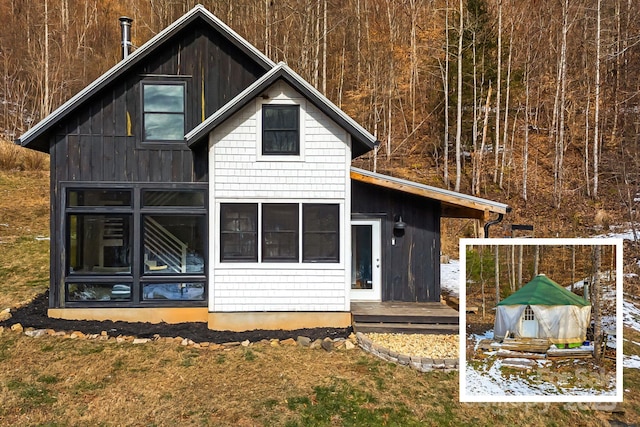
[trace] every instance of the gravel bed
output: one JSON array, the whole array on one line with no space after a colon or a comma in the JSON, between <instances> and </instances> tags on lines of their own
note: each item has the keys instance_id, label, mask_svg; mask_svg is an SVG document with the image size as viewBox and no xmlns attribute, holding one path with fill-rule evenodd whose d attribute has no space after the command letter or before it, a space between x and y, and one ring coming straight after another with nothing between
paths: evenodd
<instances>
[{"instance_id":1,"label":"gravel bed","mask_svg":"<svg viewBox=\"0 0 640 427\"><path fill-rule=\"evenodd\" d=\"M378 345L400 354L438 359L456 359L460 356L458 350L459 344L459 335L412 334L374 333L367 333L366 335L370 340Z\"/></svg>"}]
</instances>

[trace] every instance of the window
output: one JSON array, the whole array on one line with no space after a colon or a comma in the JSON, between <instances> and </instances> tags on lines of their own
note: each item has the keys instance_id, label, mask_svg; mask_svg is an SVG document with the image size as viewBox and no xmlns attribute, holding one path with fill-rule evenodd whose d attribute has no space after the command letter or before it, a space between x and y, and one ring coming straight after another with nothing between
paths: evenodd
<instances>
[{"instance_id":1,"label":"window","mask_svg":"<svg viewBox=\"0 0 640 427\"><path fill-rule=\"evenodd\" d=\"M300 155L300 136L299 125L300 109L299 105L262 105L262 155Z\"/></svg>"},{"instance_id":2,"label":"window","mask_svg":"<svg viewBox=\"0 0 640 427\"><path fill-rule=\"evenodd\" d=\"M143 95L143 141L174 141L183 140L185 132L185 85L182 83L145 83L142 85Z\"/></svg>"},{"instance_id":3,"label":"window","mask_svg":"<svg viewBox=\"0 0 640 427\"><path fill-rule=\"evenodd\" d=\"M221 216L220 230L221 262L295 262L340 262L339 250L340 210L339 204L262 203L246 204L231 204L223 203L220 208ZM303 248L301 259L299 250L301 234ZM300 223L300 212L302 208L302 227ZM258 215L259 211L261 220L258 229Z\"/></svg>"},{"instance_id":4,"label":"window","mask_svg":"<svg viewBox=\"0 0 640 427\"><path fill-rule=\"evenodd\" d=\"M262 210L262 261L298 261L298 233L299 225L298 204L264 204Z\"/></svg>"},{"instance_id":5,"label":"window","mask_svg":"<svg viewBox=\"0 0 640 427\"><path fill-rule=\"evenodd\" d=\"M181 273L204 274L204 242L202 238L205 234L205 216L168 215L143 215L143 270L145 274L177 274Z\"/></svg>"},{"instance_id":6,"label":"window","mask_svg":"<svg viewBox=\"0 0 640 427\"><path fill-rule=\"evenodd\" d=\"M131 273L131 219L131 215L109 214L100 215L90 214L73 214L68 216L69 242L67 259L69 264L67 270L69 275L80 274Z\"/></svg>"},{"instance_id":7,"label":"window","mask_svg":"<svg viewBox=\"0 0 640 427\"><path fill-rule=\"evenodd\" d=\"M151 283L143 285L143 300L190 300L203 301L205 293L205 283Z\"/></svg>"},{"instance_id":8,"label":"window","mask_svg":"<svg viewBox=\"0 0 640 427\"><path fill-rule=\"evenodd\" d=\"M164 301L183 301L188 305L203 305L206 300L206 239L207 233L206 190L197 184L186 185L184 189L163 190L148 184L134 184L125 189L66 188L65 224L67 237L66 244L66 257L65 300L72 304L127 305L160 304ZM152 188L140 188L144 185Z\"/></svg>"},{"instance_id":9,"label":"window","mask_svg":"<svg viewBox=\"0 0 640 427\"><path fill-rule=\"evenodd\" d=\"M258 229L257 224L257 204L221 204L221 261L257 261L257 233Z\"/></svg>"},{"instance_id":10,"label":"window","mask_svg":"<svg viewBox=\"0 0 640 427\"><path fill-rule=\"evenodd\" d=\"M110 301L114 300L123 301L131 301L131 284L114 284L92 283L70 283L67 288L67 301Z\"/></svg>"},{"instance_id":11,"label":"window","mask_svg":"<svg viewBox=\"0 0 640 427\"><path fill-rule=\"evenodd\" d=\"M339 262L339 204L305 204L303 207L303 261L308 262Z\"/></svg>"}]
</instances>

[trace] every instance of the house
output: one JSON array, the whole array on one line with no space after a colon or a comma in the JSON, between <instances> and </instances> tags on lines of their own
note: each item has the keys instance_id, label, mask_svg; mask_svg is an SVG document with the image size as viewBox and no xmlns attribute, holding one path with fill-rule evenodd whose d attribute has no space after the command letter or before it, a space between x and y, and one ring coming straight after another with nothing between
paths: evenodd
<instances>
[{"instance_id":1,"label":"house","mask_svg":"<svg viewBox=\"0 0 640 427\"><path fill-rule=\"evenodd\" d=\"M211 329L228 330L349 326L351 300L439 301L440 218L444 216L474 218L486 222L493 213L500 217L509 210L506 205L352 168L351 160L371 150L377 142L373 136L283 63L275 64L200 5L196 6L21 136L17 142L27 148L49 153L51 165L51 279L49 316L56 318L161 322L207 322Z\"/></svg>"},{"instance_id":2,"label":"house","mask_svg":"<svg viewBox=\"0 0 640 427\"><path fill-rule=\"evenodd\" d=\"M495 339L503 339L508 332L513 333L515 337L534 338L546 338L554 344L571 344L582 343L586 338L586 331L590 321L591 313L591 305L586 300L564 288L541 273L517 291L497 304L494 332Z\"/></svg>"}]
</instances>

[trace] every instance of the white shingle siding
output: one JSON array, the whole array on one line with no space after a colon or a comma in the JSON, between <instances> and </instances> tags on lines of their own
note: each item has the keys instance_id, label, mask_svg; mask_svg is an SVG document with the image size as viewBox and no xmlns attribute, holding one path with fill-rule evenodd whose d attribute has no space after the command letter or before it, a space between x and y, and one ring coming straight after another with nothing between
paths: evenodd
<instances>
[{"instance_id":1,"label":"white shingle siding","mask_svg":"<svg viewBox=\"0 0 640 427\"><path fill-rule=\"evenodd\" d=\"M209 310L217 312L252 311L345 311L349 309L350 261L350 181L349 172L351 153L349 134L286 84L278 82L268 90L268 100L259 99L250 103L211 133L209 137L210 216ZM219 258L219 203L239 203L243 202L260 203L336 203L341 205L340 263L220 263ZM300 105L301 151L300 156L284 156L270 157L261 155L261 103L294 103Z\"/></svg>"}]
</instances>

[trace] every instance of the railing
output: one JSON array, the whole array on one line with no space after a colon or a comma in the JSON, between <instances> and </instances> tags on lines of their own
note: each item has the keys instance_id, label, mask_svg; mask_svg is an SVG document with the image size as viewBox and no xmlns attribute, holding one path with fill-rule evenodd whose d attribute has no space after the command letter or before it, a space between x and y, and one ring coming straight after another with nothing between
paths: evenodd
<instances>
[{"instance_id":1,"label":"railing","mask_svg":"<svg viewBox=\"0 0 640 427\"><path fill-rule=\"evenodd\" d=\"M148 216L144 216L145 231L144 235L145 261L148 254L160 264L155 267L167 267L162 270L178 273L186 273L187 267L187 245L169 231L154 219Z\"/></svg>"}]
</instances>

